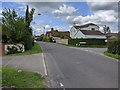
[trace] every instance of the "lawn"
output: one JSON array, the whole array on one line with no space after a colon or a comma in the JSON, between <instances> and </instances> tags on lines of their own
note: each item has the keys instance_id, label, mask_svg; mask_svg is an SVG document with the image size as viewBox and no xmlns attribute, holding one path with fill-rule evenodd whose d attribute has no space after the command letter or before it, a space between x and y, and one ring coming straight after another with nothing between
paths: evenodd
<instances>
[{"instance_id":1,"label":"lawn","mask_svg":"<svg viewBox=\"0 0 120 90\"><path fill-rule=\"evenodd\" d=\"M107 56L120 60L120 55L108 53L109 52L105 51L104 54Z\"/></svg>"},{"instance_id":2,"label":"lawn","mask_svg":"<svg viewBox=\"0 0 120 90\"><path fill-rule=\"evenodd\" d=\"M22 53L10 54L7 56L15 56L28 55L32 54L41 53L42 51L42 50L38 43L35 43L32 49L30 50L26 50L26 51Z\"/></svg>"},{"instance_id":3,"label":"lawn","mask_svg":"<svg viewBox=\"0 0 120 90\"><path fill-rule=\"evenodd\" d=\"M44 80L43 76L42 78L40 74L29 72L21 71L13 68L3 67L2 70L2 87L6 87L10 88L11 86L17 88L45 88L46 86L44 84Z\"/></svg>"}]
</instances>

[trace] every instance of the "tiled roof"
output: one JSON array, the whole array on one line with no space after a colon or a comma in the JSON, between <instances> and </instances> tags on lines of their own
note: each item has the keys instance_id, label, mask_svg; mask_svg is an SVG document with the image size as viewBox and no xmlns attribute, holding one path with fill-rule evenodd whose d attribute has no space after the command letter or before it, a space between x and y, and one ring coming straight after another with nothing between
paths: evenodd
<instances>
[{"instance_id":1,"label":"tiled roof","mask_svg":"<svg viewBox=\"0 0 120 90\"><path fill-rule=\"evenodd\" d=\"M93 30L80 30L83 34L88 35L104 35L102 32Z\"/></svg>"},{"instance_id":2,"label":"tiled roof","mask_svg":"<svg viewBox=\"0 0 120 90\"><path fill-rule=\"evenodd\" d=\"M98 25L91 23L87 23L89 24L86 24L78 26L74 26L76 29L81 28L88 27L89 25L93 25L99 27Z\"/></svg>"}]
</instances>

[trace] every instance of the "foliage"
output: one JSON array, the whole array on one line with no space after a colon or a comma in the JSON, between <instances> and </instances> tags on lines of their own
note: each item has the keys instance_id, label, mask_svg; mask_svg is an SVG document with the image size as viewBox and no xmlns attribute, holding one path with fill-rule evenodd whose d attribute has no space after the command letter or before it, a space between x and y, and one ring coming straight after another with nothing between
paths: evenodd
<instances>
[{"instance_id":1,"label":"foliage","mask_svg":"<svg viewBox=\"0 0 120 90\"><path fill-rule=\"evenodd\" d=\"M106 26L106 24L103 28L104 32L104 34L111 33L111 31L109 27L110 26Z\"/></svg>"},{"instance_id":2,"label":"foliage","mask_svg":"<svg viewBox=\"0 0 120 90\"><path fill-rule=\"evenodd\" d=\"M25 17L18 17L17 12L13 9L14 10L10 9L5 9L2 13L3 17L2 18L2 28L3 26L2 31L2 42L5 43L21 43L21 42L25 45L25 49L27 50L31 49L34 44L33 43L34 41L32 35L32 28L30 26L31 21L33 20L33 16L35 9L32 8L30 12L29 13L29 8L27 5L26 13Z\"/></svg>"},{"instance_id":3,"label":"foliage","mask_svg":"<svg viewBox=\"0 0 120 90\"><path fill-rule=\"evenodd\" d=\"M44 34L43 34L36 40L41 41L42 41L44 36Z\"/></svg>"},{"instance_id":4,"label":"foliage","mask_svg":"<svg viewBox=\"0 0 120 90\"><path fill-rule=\"evenodd\" d=\"M31 21L33 20L33 16L35 9L32 8L30 12L29 11L29 6L27 5L25 17L26 27L27 30L32 34L30 26Z\"/></svg>"},{"instance_id":5,"label":"foliage","mask_svg":"<svg viewBox=\"0 0 120 90\"><path fill-rule=\"evenodd\" d=\"M5 37L5 35L8 39L5 38L7 40L4 40L4 38L2 39L5 41L10 40L8 41L14 41L15 36L16 34L15 35L16 29L16 28L15 24L17 20L17 14L13 8L13 10L7 9L9 10L5 9L2 13L3 17L2 18L2 34L4 35L1 35Z\"/></svg>"},{"instance_id":6,"label":"foliage","mask_svg":"<svg viewBox=\"0 0 120 90\"><path fill-rule=\"evenodd\" d=\"M105 51L104 54L110 57L120 60L120 55L116 54L108 53L110 52Z\"/></svg>"},{"instance_id":7,"label":"foliage","mask_svg":"<svg viewBox=\"0 0 120 90\"><path fill-rule=\"evenodd\" d=\"M112 40L108 42L108 50L107 50L109 53L116 54L120 55L120 39L115 39L117 40Z\"/></svg>"},{"instance_id":8,"label":"foliage","mask_svg":"<svg viewBox=\"0 0 120 90\"><path fill-rule=\"evenodd\" d=\"M85 46L86 45L105 45L106 43L105 44L105 39L69 39L69 42L67 42L71 45L79 45L81 41L82 42L86 42Z\"/></svg>"},{"instance_id":9,"label":"foliage","mask_svg":"<svg viewBox=\"0 0 120 90\"><path fill-rule=\"evenodd\" d=\"M43 34L36 40L41 41L52 42L52 37L48 37Z\"/></svg>"}]
</instances>

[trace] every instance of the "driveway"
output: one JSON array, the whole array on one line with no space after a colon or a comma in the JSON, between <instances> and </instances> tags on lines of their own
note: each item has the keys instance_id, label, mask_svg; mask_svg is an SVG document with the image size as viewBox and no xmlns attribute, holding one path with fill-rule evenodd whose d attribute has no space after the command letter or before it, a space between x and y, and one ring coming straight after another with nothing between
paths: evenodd
<instances>
[{"instance_id":1,"label":"driveway","mask_svg":"<svg viewBox=\"0 0 120 90\"><path fill-rule=\"evenodd\" d=\"M44 67L43 64L44 66L43 62L44 64L43 59L43 55L41 54L34 54L32 55L18 56L6 56L2 58L2 66L5 67L11 67L16 68L22 70L33 72L36 72L42 75L43 77L45 75L44 71Z\"/></svg>"},{"instance_id":2,"label":"driveway","mask_svg":"<svg viewBox=\"0 0 120 90\"><path fill-rule=\"evenodd\" d=\"M96 49L86 48L88 49L82 48L74 48L56 44L49 43L43 42L38 42L42 48L44 52L45 58L47 65L48 75L50 80L51 86L51 87L56 88L61 88L59 87L66 88L118 88L118 61L114 60L116 59L109 58L103 55L102 52L107 49Z\"/></svg>"}]
</instances>

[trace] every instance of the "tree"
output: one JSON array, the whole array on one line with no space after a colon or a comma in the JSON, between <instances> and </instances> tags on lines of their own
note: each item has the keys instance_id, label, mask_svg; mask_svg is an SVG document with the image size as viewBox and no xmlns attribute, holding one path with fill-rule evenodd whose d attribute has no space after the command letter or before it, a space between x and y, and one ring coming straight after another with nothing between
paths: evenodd
<instances>
[{"instance_id":1,"label":"tree","mask_svg":"<svg viewBox=\"0 0 120 90\"><path fill-rule=\"evenodd\" d=\"M32 48L33 42L32 32L32 28L30 26L31 21L33 20L33 16L34 12L35 9L31 9L30 13L29 11L29 7L27 5L26 13L25 17L18 17L18 16L15 10L13 9L14 10L10 9L5 9L2 13L3 17L2 18L2 27L3 25L2 32L3 42L8 43L21 43L21 42L25 45L25 49L27 50Z\"/></svg>"},{"instance_id":2,"label":"tree","mask_svg":"<svg viewBox=\"0 0 120 90\"><path fill-rule=\"evenodd\" d=\"M32 27L31 29L30 25L33 19L33 16L35 9L32 8L30 12L29 11L29 6L27 5L25 17L25 26L26 24L25 29L25 33L23 41L24 41L26 49L27 50L32 48L32 45L34 45L33 42L34 44L34 40L32 36Z\"/></svg>"},{"instance_id":3,"label":"tree","mask_svg":"<svg viewBox=\"0 0 120 90\"><path fill-rule=\"evenodd\" d=\"M14 9L12 10L11 9L8 9L9 10L6 9L2 12L3 17L2 17L2 27L4 27L2 28L2 36L4 36L5 37L6 36L10 42L12 43L15 41L16 33L15 32L16 32L16 27L15 24L17 20L17 14ZM4 39L4 38L3 39ZM6 39L6 38L5 38ZM4 40L3 41L4 41ZM6 41L6 40L5 40Z\"/></svg>"},{"instance_id":4,"label":"tree","mask_svg":"<svg viewBox=\"0 0 120 90\"><path fill-rule=\"evenodd\" d=\"M26 26L26 30L27 28L28 30L32 35L31 27L30 29L30 23L31 23L33 19L33 15L35 10L33 7L29 13L29 6L27 5L25 17Z\"/></svg>"},{"instance_id":5,"label":"tree","mask_svg":"<svg viewBox=\"0 0 120 90\"><path fill-rule=\"evenodd\" d=\"M106 24L103 28L104 32L104 34L111 33L111 31L109 27L110 26L106 26Z\"/></svg>"}]
</instances>

